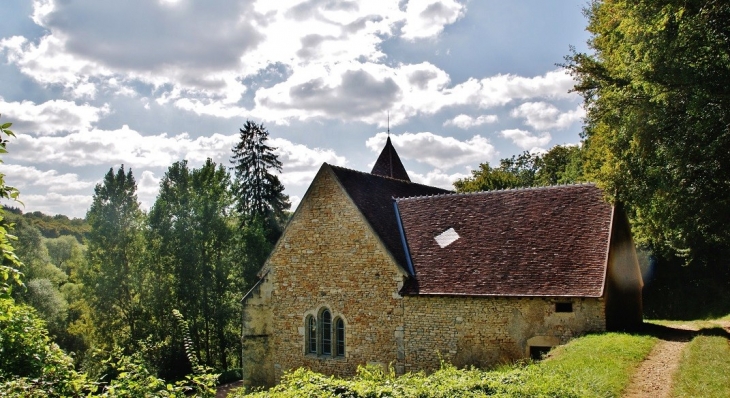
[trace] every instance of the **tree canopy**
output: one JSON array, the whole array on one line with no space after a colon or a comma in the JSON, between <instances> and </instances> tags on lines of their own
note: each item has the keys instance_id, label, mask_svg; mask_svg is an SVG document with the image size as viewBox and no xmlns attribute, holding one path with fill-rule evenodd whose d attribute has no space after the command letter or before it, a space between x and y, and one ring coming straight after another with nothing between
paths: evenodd
<instances>
[{"instance_id":1,"label":"tree canopy","mask_svg":"<svg viewBox=\"0 0 730 398\"><path fill-rule=\"evenodd\" d=\"M574 89L583 95L587 112L583 135L586 150L585 169L587 177L598 182L614 200L624 202L631 213L636 239L660 253L683 256L688 262L724 257L730 247L730 171L730 16L730 3L723 1L691 0L678 2L671 0L605 0L592 2L585 11L589 21L591 54L575 53L567 57L567 66L578 82Z\"/></svg>"},{"instance_id":2,"label":"tree canopy","mask_svg":"<svg viewBox=\"0 0 730 398\"><path fill-rule=\"evenodd\" d=\"M472 171L472 176L457 180L454 184L457 192L472 192L513 188L575 183L584 181L582 173L582 155L581 148L577 146L565 146L557 145L544 154L535 154L527 152L500 160L500 167L492 167L487 163L480 164L478 169Z\"/></svg>"},{"instance_id":3,"label":"tree canopy","mask_svg":"<svg viewBox=\"0 0 730 398\"><path fill-rule=\"evenodd\" d=\"M291 206L288 196L283 193L284 188L279 179L273 172L282 172L282 165L275 153L276 148L267 144L269 134L266 128L261 124L257 124L247 120L240 131L239 142L232 148L233 154L231 161L234 163L235 177L233 188L236 204L236 208L239 214L241 226L256 220L264 224L269 240L276 242L281 232L281 225L286 217L286 212Z\"/></svg>"},{"instance_id":4,"label":"tree canopy","mask_svg":"<svg viewBox=\"0 0 730 398\"><path fill-rule=\"evenodd\" d=\"M123 164L115 173L112 167L105 176L103 182L95 187L92 204L87 213L87 219L91 229L88 235L88 268L82 275L87 298L92 308L92 318L100 335L99 342L108 348L114 345L125 346L140 337L137 326L140 319L140 291L143 281L142 257L144 248L142 238L143 217L136 194L136 183L131 169L125 173Z\"/></svg>"}]
</instances>

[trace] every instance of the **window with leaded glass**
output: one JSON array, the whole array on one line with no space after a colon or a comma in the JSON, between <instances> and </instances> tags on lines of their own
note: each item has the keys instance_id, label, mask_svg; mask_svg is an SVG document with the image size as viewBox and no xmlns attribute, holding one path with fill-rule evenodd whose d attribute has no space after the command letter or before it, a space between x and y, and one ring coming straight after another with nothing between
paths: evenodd
<instances>
[{"instance_id":1,"label":"window with leaded glass","mask_svg":"<svg viewBox=\"0 0 730 398\"><path fill-rule=\"evenodd\" d=\"M307 348L306 352L308 353L317 354L317 349L316 345L317 341L317 330L316 319L311 315L306 318L307 337L306 335L307 341Z\"/></svg>"},{"instance_id":2,"label":"window with leaded glass","mask_svg":"<svg viewBox=\"0 0 730 398\"><path fill-rule=\"evenodd\" d=\"M321 313L320 330L320 337L321 348L320 355L331 355L332 351L332 320L330 311L326 309Z\"/></svg>"},{"instance_id":3,"label":"window with leaded glass","mask_svg":"<svg viewBox=\"0 0 730 398\"><path fill-rule=\"evenodd\" d=\"M336 356L340 357L344 357L345 353L345 326L343 321L341 318L337 318L335 322L335 329L336 351Z\"/></svg>"}]
</instances>

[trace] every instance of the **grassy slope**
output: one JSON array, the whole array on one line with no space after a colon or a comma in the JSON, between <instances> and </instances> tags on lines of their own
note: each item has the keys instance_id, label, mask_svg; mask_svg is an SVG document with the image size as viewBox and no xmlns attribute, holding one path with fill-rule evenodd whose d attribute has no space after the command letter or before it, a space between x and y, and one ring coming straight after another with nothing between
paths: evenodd
<instances>
[{"instance_id":1,"label":"grassy slope","mask_svg":"<svg viewBox=\"0 0 730 398\"><path fill-rule=\"evenodd\" d=\"M696 337L691 341L683 352L679 368L675 376L673 388L673 397L730 397L730 348L727 337L721 336L701 336Z\"/></svg>"},{"instance_id":2,"label":"grassy slope","mask_svg":"<svg viewBox=\"0 0 730 398\"><path fill-rule=\"evenodd\" d=\"M494 371L462 370L446 365L439 371L429 376L419 373L396 377L392 374L386 374L377 368L362 368L357 376L351 379L328 377L305 370L298 370L286 376L282 383L265 393L253 394L249 397L385 397L567 397L617 397L627 384L633 371L646 356L657 341L653 337L611 333L580 337L553 352L550 359L534 364L506 366ZM240 391L232 396L241 397L244 393Z\"/></svg>"},{"instance_id":3,"label":"grassy slope","mask_svg":"<svg viewBox=\"0 0 730 398\"><path fill-rule=\"evenodd\" d=\"M704 319L691 321L657 320L648 321L651 323L663 326L689 328L693 330L697 330L696 335L682 352L680 360L679 368L673 376L673 387L672 396L677 398L692 397L730 397L730 335L714 320ZM720 321L730 321L730 314L718 319Z\"/></svg>"}]
</instances>

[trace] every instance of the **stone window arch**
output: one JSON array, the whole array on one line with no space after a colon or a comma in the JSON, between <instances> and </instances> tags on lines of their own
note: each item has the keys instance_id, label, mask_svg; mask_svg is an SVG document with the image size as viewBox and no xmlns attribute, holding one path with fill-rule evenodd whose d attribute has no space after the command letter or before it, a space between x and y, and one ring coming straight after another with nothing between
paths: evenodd
<instances>
[{"instance_id":1,"label":"stone window arch","mask_svg":"<svg viewBox=\"0 0 730 398\"><path fill-rule=\"evenodd\" d=\"M345 325L344 320L340 317L336 317L334 323L335 357L345 357Z\"/></svg>"},{"instance_id":2,"label":"stone window arch","mask_svg":"<svg viewBox=\"0 0 730 398\"><path fill-rule=\"evenodd\" d=\"M305 352L308 354L317 354L317 325L316 318L312 315L307 315L305 322Z\"/></svg>"},{"instance_id":3,"label":"stone window arch","mask_svg":"<svg viewBox=\"0 0 730 398\"><path fill-rule=\"evenodd\" d=\"M318 332L319 338L319 354L325 356L332 355L332 316L330 311L326 307L320 311Z\"/></svg>"},{"instance_id":4,"label":"stone window arch","mask_svg":"<svg viewBox=\"0 0 730 398\"><path fill-rule=\"evenodd\" d=\"M346 321L340 314L336 314L326 307L321 307L315 311L306 311L304 319L304 351L305 355L315 355L324 358L344 358L346 355Z\"/></svg>"}]
</instances>

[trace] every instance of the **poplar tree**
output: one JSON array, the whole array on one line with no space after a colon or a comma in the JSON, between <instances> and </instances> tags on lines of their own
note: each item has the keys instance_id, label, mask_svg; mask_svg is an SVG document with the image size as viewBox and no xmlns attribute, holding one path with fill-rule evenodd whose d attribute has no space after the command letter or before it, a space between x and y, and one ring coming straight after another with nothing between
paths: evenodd
<instances>
[{"instance_id":1,"label":"poplar tree","mask_svg":"<svg viewBox=\"0 0 730 398\"><path fill-rule=\"evenodd\" d=\"M144 284L144 271L142 265L144 242L141 234L144 220L136 194L136 183L131 170L125 173L123 164L115 173L112 167L105 176L103 182L95 187L92 204L86 216L91 229L88 235L87 244L88 267L82 273L86 298L91 308L95 328L99 334L98 343L109 348L113 345L125 347L140 338L141 305L140 298L141 289Z\"/></svg>"}]
</instances>

